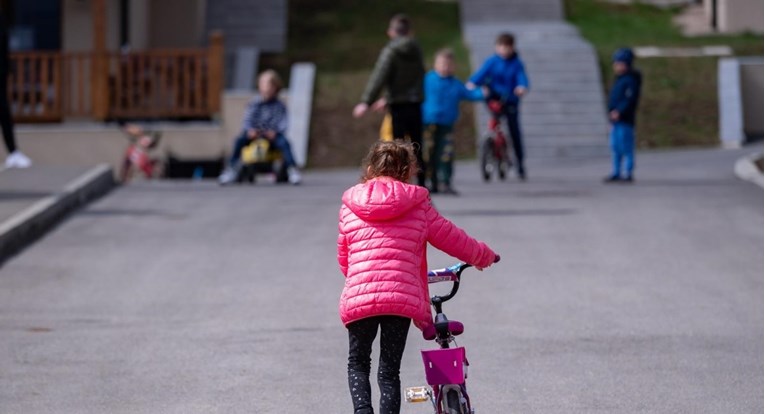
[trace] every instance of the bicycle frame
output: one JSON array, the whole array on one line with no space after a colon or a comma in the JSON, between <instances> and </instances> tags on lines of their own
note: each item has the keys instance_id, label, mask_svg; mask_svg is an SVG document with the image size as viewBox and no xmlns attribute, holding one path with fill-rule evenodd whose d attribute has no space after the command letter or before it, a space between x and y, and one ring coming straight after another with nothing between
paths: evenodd
<instances>
[{"instance_id":1,"label":"bicycle frame","mask_svg":"<svg viewBox=\"0 0 765 414\"><path fill-rule=\"evenodd\" d=\"M450 343L456 345L456 336L462 333L464 327L458 321L450 321L442 311L442 304L455 296L459 288L461 273L472 265L461 263L444 269L432 270L428 272L428 283L434 283L451 281L453 284L451 292L445 296L433 296L430 301L436 312L433 329L426 329L422 334L428 339L433 340L440 345L438 349L421 351L427 379L429 387L411 387L406 389L405 395L408 402L421 402L431 400L435 414L474 414L467 391L466 384L468 362L465 353L465 347L450 347ZM459 409L456 413L453 409L455 402L455 394L451 394L451 401L446 401L450 393L456 393ZM448 411L447 404L452 405L452 409Z\"/></svg>"},{"instance_id":2,"label":"bicycle frame","mask_svg":"<svg viewBox=\"0 0 765 414\"><path fill-rule=\"evenodd\" d=\"M512 163L507 152L508 148L508 141L504 132L502 129L500 120L502 116L503 108L503 104L500 100L490 99L487 102L487 106L491 114L491 117L488 122L488 136L481 145L481 168L484 181L490 181L492 175L496 172L500 180L504 180L506 176L507 170Z\"/></svg>"}]
</instances>

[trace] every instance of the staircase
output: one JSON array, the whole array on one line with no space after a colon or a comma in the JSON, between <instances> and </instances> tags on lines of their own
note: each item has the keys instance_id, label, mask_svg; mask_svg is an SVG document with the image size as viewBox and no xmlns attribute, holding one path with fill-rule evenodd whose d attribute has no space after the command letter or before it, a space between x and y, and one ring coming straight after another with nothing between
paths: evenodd
<instances>
[{"instance_id":1,"label":"staircase","mask_svg":"<svg viewBox=\"0 0 765 414\"><path fill-rule=\"evenodd\" d=\"M562 3L558 0L461 0L462 24L463 35L470 50L471 65L476 70L487 57L494 53L494 40L500 32L512 32L516 38L516 49L524 62L531 85L530 93L524 98L521 107L521 124L527 156L531 158L604 156L608 153L607 124L604 93L595 49L580 36L577 29L563 20ZM477 107L477 130L485 131L489 115L484 106L480 103Z\"/></svg>"}]
</instances>

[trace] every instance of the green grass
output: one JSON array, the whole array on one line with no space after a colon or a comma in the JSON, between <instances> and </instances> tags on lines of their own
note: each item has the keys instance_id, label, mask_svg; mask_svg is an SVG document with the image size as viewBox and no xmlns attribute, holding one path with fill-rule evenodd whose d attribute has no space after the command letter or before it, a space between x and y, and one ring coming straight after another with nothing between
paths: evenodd
<instances>
[{"instance_id":1,"label":"green grass","mask_svg":"<svg viewBox=\"0 0 765 414\"><path fill-rule=\"evenodd\" d=\"M459 4L454 1L395 0L289 0L288 52L284 55L265 57L261 64L275 68L285 75L290 64L297 61L311 61L317 63L317 76L311 127L311 140L309 150L309 165L314 168L358 165L372 142L378 138L382 114L371 114L357 120L351 117L352 107L358 102L369 75L381 49L389 41L385 33L390 17L397 13L406 13L412 20L416 38L422 47L427 68L431 68L433 55L441 47L451 47L455 52L458 64L458 76L464 80L470 73L467 50L462 42L459 19ZM466 106L456 130L458 156L467 156L473 152L471 107Z\"/></svg>"},{"instance_id":2,"label":"green grass","mask_svg":"<svg viewBox=\"0 0 765 414\"><path fill-rule=\"evenodd\" d=\"M718 144L717 58L645 58L636 60L636 65L643 73L644 82L637 123L637 138L641 147L705 146ZM564 0L568 20L577 26L583 36L595 46L606 87L610 87L612 80L611 55L616 48L624 46L644 46L689 47L707 45L730 45L736 55L763 55L763 37L752 34L685 37L672 23L672 17L681 10L677 8L664 9L637 3L622 5L593 0Z\"/></svg>"}]
</instances>

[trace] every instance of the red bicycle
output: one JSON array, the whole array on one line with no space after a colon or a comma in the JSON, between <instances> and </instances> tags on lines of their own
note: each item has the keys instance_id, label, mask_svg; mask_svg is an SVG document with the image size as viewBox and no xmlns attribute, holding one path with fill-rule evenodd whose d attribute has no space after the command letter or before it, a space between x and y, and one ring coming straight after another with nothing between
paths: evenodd
<instances>
[{"instance_id":1,"label":"red bicycle","mask_svg":"<svg viewBox=\"0 0 765 414\"><path fill-rule=\"evenodd\" d=\"M488 125L488 134L481 146L480 157L482 174L484 181L489 182L494 172L496 172L500 180L505 180L508 171L512 164L508 151L508 141L501 127L500 119L502 112L502 104L501 100L491 99L486 102L491 115Z\"/></svg>"},{"instance_id":2,"label":"red bicycle","mask_svg":"<svg viewBox=\"0 0 765 414\"><path fill-rule=\"evenodd\" d=\"M158 177L161 173L162 165L158 159L151 156L151 152L158 146L161 137L161 133L157 132L148 133L140 126L133 124L123 126L123 130L127 135L130 142L125 152L120 175L120 179L122 183L127 183L131 179L135 172L141 172L146 179Z\"/></svg>"}]
</instances>

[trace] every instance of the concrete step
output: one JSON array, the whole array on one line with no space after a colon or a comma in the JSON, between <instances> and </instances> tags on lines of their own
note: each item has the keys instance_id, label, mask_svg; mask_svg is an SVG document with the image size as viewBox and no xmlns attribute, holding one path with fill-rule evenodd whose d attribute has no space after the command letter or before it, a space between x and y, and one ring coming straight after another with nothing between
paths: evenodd
<instances>
[{"instance_id":1,"label":"concrete step","mask_svg":"<svg viewBox=\"0 0 765 414\"><path fill-rule=\"evenodd\" d=\"M602 96L596 92L593 92L593 89L600 87L600 83L584 84L580 84L576 83L572 84L564 84L542 83L532 79L531 89L525 100L536 100L549 94L560 93L575 95L583 95Z\"/></svg>"},{"instance_id":2,"label":"concrete step","mask_svg":"<svg viewBox=\"0 0 765 414\"><path fill-rule=\"evenodd\" d=\"M569 145L547 146L536 146L524 142L524 145L527 158L559 158L564 157L568 158L591 157L607 157L610 153L607 143L600 145L595 144L591 145Z\"/></svg>"},{"instance_id":3,"label":"concrete step","mask_svg":"<svg viewBox=\"0 0 765 414\"><path fill-rule=\"evenodd\" d=\"M536 102L527 100L522 103L521 110L522 115L526 113L544 113L551 117L558 117L562 119L580 118L605 116L606 111L605 105L594 104L590 105L574 104L559 102Z\"/></svg>"},{"instance_id":4,"label":"concrete step","mask_svg":"<svg viewBox=\"0 0 765 414\"><path fill-rule=\"evenodd\" d=\"M522 108L531 108L537 106L533 104L542 104L544 105L535 109L545 109L558 111L562 106L575 105L585 105L602 108L605 108L605 101L602 96L594 95L596 94L562 93L555 94L551 93L544 94L540 93L535 96L531 94L523 100Z\"/></svg>"},{"instance_id":5,"label":"concrete step","mask_svg":"<svg viewBox=\"0 0 765 414\"><path fill-rule=\"evenodd\" d=\"M553 125L586 125L590 126L597 125L607 125L606 113L603 111L594 111L584 114L562 114L558 112L544 113L531 111L527 108L522 108L522 124L524 128L530 128L536 125L542 126Z\"/></svg>"},{"instance_id":6,"label":"concrete step","mask_svg":"<svg viewBox=\"0 0 765 414\"><path fill-rule=\"evenodd\" d=\"M562 20L563 16L562 2L555 0L521 1L516 0L498 1L476 0L461 0L461 16L464 22L482 22L486 23L497 22L518 21L527 22L531 20Z\"/></svg>"},{"instance_id":7,"label":"concrete step","mask_svg":"<svg viewBox=\"0 0 765 414\"><path fill-rule=\"evenodd\" d=\"M537 123L524 122L521 119L521 129L525 134L561 137L579 136L581 137L601 135L606 129L606 123L603 121L598 121L588 124L558 123L551 123L547 125L541 125Z\"/></svg>"}]
</instances>

